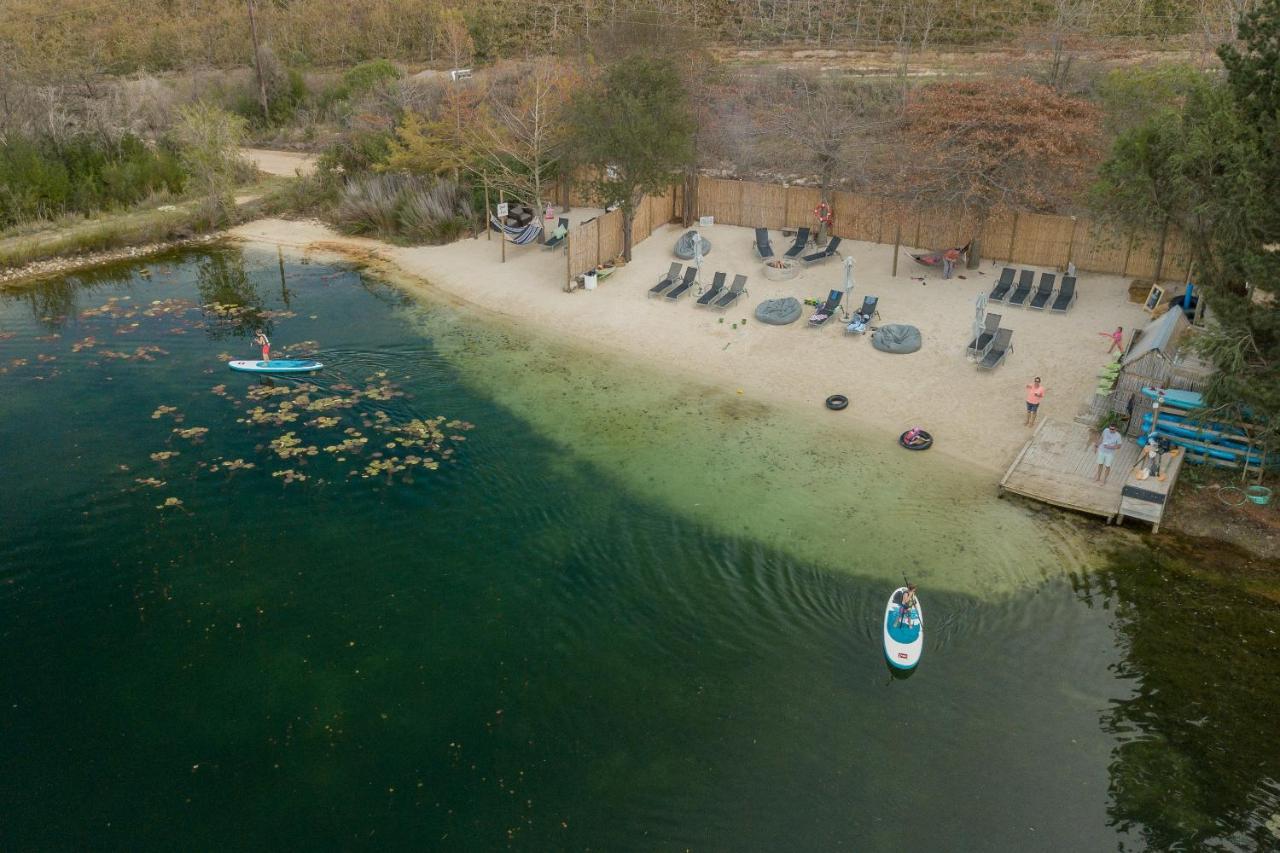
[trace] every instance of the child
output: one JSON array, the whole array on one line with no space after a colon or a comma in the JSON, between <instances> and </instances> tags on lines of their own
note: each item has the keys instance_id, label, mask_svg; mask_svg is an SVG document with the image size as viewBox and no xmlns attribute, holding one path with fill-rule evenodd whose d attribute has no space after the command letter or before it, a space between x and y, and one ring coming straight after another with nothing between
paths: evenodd
<instances>
[{"instance_id":1,"label":"child","mask_svg":"<svg viewBox=\"0 0 1280 853\"><path fill-rule=\"evenodd\" d=\"M1107 354L1117 351L1123 351L1123 326L1118 326L1115 331L1111 333L1103 332L1098 333L1102 336L1111 338L1111 344Z\"/></svg>"},{"instance_id":2,"label":"child","mask_svg":"<svg viewBox=\"0 0 1280 853\"><path fill-rule=\"evenodd\" d=\"M254 342L257 345L261 347L262 357L263 361L270 361L270 341L262 330L258 330Z\"/></svg>"}]
</instances>

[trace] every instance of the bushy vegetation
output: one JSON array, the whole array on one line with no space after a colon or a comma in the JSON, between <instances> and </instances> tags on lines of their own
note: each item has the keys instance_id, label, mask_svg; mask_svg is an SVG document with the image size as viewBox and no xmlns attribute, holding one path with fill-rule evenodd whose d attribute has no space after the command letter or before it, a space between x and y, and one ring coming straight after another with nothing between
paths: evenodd
<instances>
[{"instance_id":1,"label":"bushy vegetation","mask_svg":"<svg viewBox=\"0 0 1280 853\"><path fill-rule=\"evenodd\" d=\"M0 229L35 219L51 219L71 213L85 214L130 206L158 193L178 194L183 190L187 176L175 152L163 145L153 148L129 134L114 143L86 134L81 134L61 141L50 137L11 136L0 143Z\"/></svg>"},{"instance_id":2,"label":"bushy vegetation","mask_svg":"<svg viewBox=\"0 0 1280 853\"><path fill-rule=\"evenodd\" d=\"M333 216L335 223L347 232L421 243L442 243L454 240L474 224L475 216L468 193L453 179L411 175L403 173L362 174L348 179L342 189Z\"/></svg>"}]
</instances>

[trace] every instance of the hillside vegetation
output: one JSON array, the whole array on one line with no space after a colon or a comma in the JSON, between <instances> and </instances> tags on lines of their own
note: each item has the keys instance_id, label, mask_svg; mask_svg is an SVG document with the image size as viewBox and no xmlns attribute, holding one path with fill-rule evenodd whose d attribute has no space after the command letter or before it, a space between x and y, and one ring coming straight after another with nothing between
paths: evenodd
<instances>
[{"instance_id":1,"label":"hillside vegetation","mask_svg":"<svg viewBox=\"0 0 1280 853\"><path fill-rule=\"evenodd\" d=\"M457 5L434 0L257 0L259 37L288 65L346 65L378 57L407 62L447 63L459 53L459 22L479 62L544 53L556 44L569 50L593 30L618 21L656 18L695 33L701 41L764 45L792 41L818 45L879 44L914 46L1037 42L1057 50L1080 38L1193 36L1211 45L1233 37L1236 15L1253 0L921 0L528 0L477 0ZM251 56L251 36L245 0L7 0L0 12L0 76L6 67L28 73L57 75L89 71L117 73L245 65Z\"/></svg>"}]
</instances>

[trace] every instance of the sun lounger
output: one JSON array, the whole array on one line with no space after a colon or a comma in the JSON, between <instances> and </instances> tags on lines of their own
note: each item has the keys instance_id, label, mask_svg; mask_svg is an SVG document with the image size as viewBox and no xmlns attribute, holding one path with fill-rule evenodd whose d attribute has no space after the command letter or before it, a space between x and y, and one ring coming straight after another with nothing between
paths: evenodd
<instances>
[{"instance_id":1,"label":"sun lounger","mask_svg":"<svg viewBox=\"0 0 1280 853\"><path fill-rule=\"evenodd\" d=\"M1034 285L1035 272L1031 270L1024 270L1020 272L1019 280L1016 288L1006 301L1006 304L1016 307L1024 307Z\"/></svg>"},{"instance_id":2,"label":"sun lounger","mask_svg":"<svg viewBox=\"0 0 1280 853\"><path fill-rule=\"evenodd\" d=\"M809 241L809 237L810 229L806 227L801 227L798 231L792 247L788 249L784 256L790 258L794 258L798 256L803 252Z\"/></svg>"},{"instance_id":3,"label":"sun lounger","mask_svg":"<svg viewBox=\"0 0 1280 853\"><path fill-rule=\"evenodd\" d=\"M979 369L993 369L999 366L1012 349L1011 341L1013 330L1006 328L999 328L985 356L978 364Z\"/></svg>"},{"instance_id":4,"label":"sun lounger","mask_svg":"<svg viewBox=\"0 0 1280 853\"><path fill-rule=\"evenodd\" d=\"M1073 306L1077 296L1076 285L1076 276L1064 276L1062 283L1056 298L1048 310L1055 312L1066 313Z\"/></svg>"},{"instance_id":5,"label":"sun lounger","mask_svg":"<svg viewBox=\"0 0 1280 853\"><path fill-rule=\"evenodd\" d=\"M768 230L765 228L755 228L755 246L757 254L763 261L775 257L769 241Z\"/></svg>"},{"instance_id":6,"label":"sun lounger","mask_svg":"<svg viewBox=\"0 0 1280 853\"><path fill-rule=\"evenodd\" d=\"M728 291L723 294L711 303L711 307L720 310L724 310L733 305L742 294L746 292L747 275L737 274Z\"/></svg>"},{"instance_id":7,"label":"sun lounger","mask_svg":"<svg viewBox=\"0 0 1280 853\"><path fill-rule=\"evenodd\" d=\"M707 306L724 291L727 274L723 272L716 272L711 286L697 299L696 306Z\"/></svg>"},{"instance_id":8,"label":"sun lounger","mask_svg":"<svg viewBox=\"0 0 1280 853\"><path fill-rule=\"evenodd\" d=\"M648 296L656 296L661 294L678 280L682 264L675 262L670 265L668 273L664 277L660 279L656 285L649 289Z\"/></svg>"},{"instance_id":9,"label":"sun lounger","mask_svg":"<svg viewBox=\"0 0 1280 853\"><path fill-rule=\"evenodd\" d=\"M833 256L836 252L841 241L840 237L832 237L824 249L816 253L811 254L802 258L802 262L807 265L821 262Z\"/></svg>"},{"instance_id":10,"label":"sun lounger","mask_svg":"<svg viewBox=\"0 0 1280 853\"><path fill-rule=\"evenodd\" d=\"M675 302L689 290L694 284L699 270L694 266L690 266L686 268L683 279L674 287L663 295L665 299Z\"/></svg>"},{"instance_id":11,"label":"sun lounger","mask_svg":"<svg viewBox=\"0 0 1280 853\"><path fill-rule=\"evenodd\" d=\"M564 233L559 236L549 236L544 246L548 250L559 246L563 244L567 237L567 231L569 224L569 218L560 216L556 230L558 231L562 228L566 229Z\"/></svg>"},{"instance_id":12,"label":"sun lounger","mask_svg":"<svg viewBox=\"0 0 1280 853\"><path fill-rule=\"evenodd\" d=\"M865 296L861 307L853 316L845 328L846 334L864 334L867 330L872 319L878 315L878 296Z\"/></svg>"},{"instance_id":13,"label":"sun lounger","mask_svg":"<svg viewBox=\"0 0 1280 853\"><path fill-rule=\"evenodd\" d=\"M842 290L831 290L826 300L815 312L809 319L808 323L809 327L814 328L821 326L838 310L843 294Z\"/></svg>"},{"instance_id":14,"label":"sun lounger","mask_svg":"<svg viewBox=\"0 0 1280 853\"><path fill-rule=\"evenodd\" d=\"M1055 289L1056 278L1056 274L1047 272L1041 275L1039 286L1034 297L1027 306L1032 309L1043 310L1047 305L1052 297Z\"/></svg>"},{"instance_id":15,"label":"sun lounger","mask_svg":"<svg viewBox=\"0 0 1280 853\"><path fill-rule=\"evenodd\" d=\"M1002 302L1007 296L1009 292L1013 287L1015 272L1014 268L1004 267L996 285L988 296L988 300L992 302Z\"/></svg>"},{"instance_id":16,"label":"sun lounger","mask_svg":"<svg viewBox=\"0 0 1280 853\"><path fill-rule=\"evenodd\" d=\"M967 348L967 355L975 357L984 357L991 346L1000 327L1001 315L988 312L985 316L983 332L976 338L972 340Z\"/></svg>"}]
</instances>

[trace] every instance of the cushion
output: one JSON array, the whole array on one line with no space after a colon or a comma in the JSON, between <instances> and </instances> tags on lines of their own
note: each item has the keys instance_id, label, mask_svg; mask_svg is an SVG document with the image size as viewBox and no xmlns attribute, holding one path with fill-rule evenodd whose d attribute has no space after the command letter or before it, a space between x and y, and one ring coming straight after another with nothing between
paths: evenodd
<instances>
[{"instance_id":1,"label":"cushion","mask_svg":"<svg viewBox=\"0 0 1280 853\"><path fill-rule=\"evenodd\" d=\"M784 325L794 322L799 319L802 313L802 306L800 301L793 297L766 300L758 305L755 311L755 316L758 321L768 324L777 325Z\"/></svg>"},{"instance_id":2,"label":"cushion","mask_svg":"<svg viewBox=\"0 0 1280 853\"><path fill-rule=\"evenodd\" d=\"M914 352L920 349L922 345L922 337L917 327L906 325L889 324L878 328L873 335L872 342L876 349L887 352L904 354Z\"/></svg>"}]
</instances>

